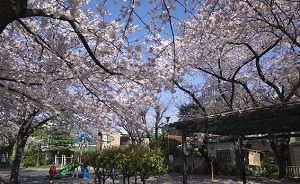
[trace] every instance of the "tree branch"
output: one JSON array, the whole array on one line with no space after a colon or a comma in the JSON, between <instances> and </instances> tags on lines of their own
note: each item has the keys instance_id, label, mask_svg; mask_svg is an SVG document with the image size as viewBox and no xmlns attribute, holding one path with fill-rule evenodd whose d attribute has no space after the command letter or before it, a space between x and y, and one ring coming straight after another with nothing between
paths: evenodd
<instances>
[{"instance_id":1,"label":"tree branch","mask_svg":"<svg viewBox=\"0 0 300 184\"><path fill-rule=\"evenodd\" d=\"M43 10L35 9L27 9L26 13L22 16L19 18L36 17L34 16L46 17L64 21L68 22L71 26L82 43L87 51L89 55L95 63L97 65L106 72L112 75L122 75L121 73L115 72L110 70L102 65L100 61L97 59L84 36L80 31L79 27L77 25L78 21L77 23L76 20L69 17L65 15L61 14L46 14Z\"/></svg>"}]
</instances>

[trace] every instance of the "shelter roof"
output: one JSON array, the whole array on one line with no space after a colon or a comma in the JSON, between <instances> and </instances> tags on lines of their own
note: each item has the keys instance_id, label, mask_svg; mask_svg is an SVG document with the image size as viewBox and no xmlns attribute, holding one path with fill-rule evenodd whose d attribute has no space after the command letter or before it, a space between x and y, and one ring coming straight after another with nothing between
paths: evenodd
<instances>
[{"instance_id":1,"label":"shelter roof","mask_svg":"<svg viewBox=\"0 0 300 184\"><path fill-rule=\"evenodd\" d=\"M184 130L188 134L201 132L202 133L211 133L221 135L252 135L257 134L276 133L289 132L300 131L300 101L293 102L285 103L275 105L267 106L262 107L230 112L211 115L191 120L176 122L169 126L174 127L179 130Z\"/></svg>"},{"instance_id":2,"label":"shelter roof","mask_svg":"<svg viewBox=\"0 0 300 184\"><path fill-rule=\"evenodd\" d=\"M182 136L170 135L168 135L168 139L170 140L174 140L181 143L182 141Z\"/></svg>"}]
</instances>

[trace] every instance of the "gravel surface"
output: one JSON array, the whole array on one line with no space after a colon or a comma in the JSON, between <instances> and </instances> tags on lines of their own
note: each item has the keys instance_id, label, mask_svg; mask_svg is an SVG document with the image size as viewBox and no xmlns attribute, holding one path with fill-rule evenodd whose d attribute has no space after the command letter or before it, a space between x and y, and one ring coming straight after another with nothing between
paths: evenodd
<instances>
[{"instance_id":1,"label":"gravel surface","mask_svg":"<svg viewBox=\"0 0 300 184\"><path fill-rule=\"evenodd\" d=\"M19 180L20 184L43 184L50 183L50 178L48 173L48 169L20 169ZM188 184L200 184L198 183L205 184L211 183L230 184L242 184L242 181L237 180L233 177L216 175L214 179L215 180L211 180L211 176L207 175L188 175ZM90 174L90 179L84 179L79 177L77 178L72 177L72 175L68 174L58 179L55 179L53 183L58 184L94 184L95 175L92 168ZM146 182L148 184L182 184L182 174L170 174L159 177L153 177L149 178ZM278 183L293 184L300 183L300 181L266 181L252 178L247 181L248 184L265 184ZM10 170L6 169L0 169L0 176L4 181L8 181L10 174ZM114 184L122 184L122 176L118 176ZM106 184L112 184L112 182L109 178L106 182ZM136 184L142 184L139 180ZM131 183L134 184L134 182Z\"/></svg>"}]
</instances>

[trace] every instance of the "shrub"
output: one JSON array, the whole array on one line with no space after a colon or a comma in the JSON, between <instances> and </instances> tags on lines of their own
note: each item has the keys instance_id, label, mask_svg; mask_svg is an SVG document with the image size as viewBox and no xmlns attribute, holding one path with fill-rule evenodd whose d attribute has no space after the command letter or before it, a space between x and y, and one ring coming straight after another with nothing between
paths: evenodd
<instances>
[{"instance_id":1,"label":"shrub","mask_svg":"<svg viewBox=\"0 0 300 184\"><path fill-rule=\"evenodd\" d=\"M135 168L139 171L139 175L141 178L141 180L143 183L144 184L149 177L152 176L158 176L167 173L168 168L167 167L164 163L164 154L159 150L151 150L143 148L143 149L138 152L137 153L137 157L135 158L138 158L137 163L137 168Z\"/></svg>"},{"instance_id":2,"label":"shrub","mask_svg":"<svg viewBox=\"0 0 300 184\"><path fill-rule=\"evenodd\" d=\"M144 147L126 147L125 149L117 148L108 148L101 151L91 151L87 152L87 164L91 165L94 168L98 183L105 183L106 179L110 177L114 180L117 171L123 175L123 183L125 183L126 179L129 181L130 177L134 176L137 182L137 176L140 176L143 183L151 176L158 176L167 173L167 167L164 163L164 156L160 149L152 150L148 148Z\"/></svg>"},{"instance_id":3,"label":"shrub","mask_svg":"<svg viewBox=\"0 0 300 184\"><path fill-rule=\"evenodd\" d=\"M93 167L95 171L95 174L98 180L98 183L105 183L105 182L110 176L114 181L116 173L117 169L116 170L117 160L117 155L120 149L119 148L111 147L112 148L107 148L101 151L96 150L90 151L87 152L87 160L85 164L89 165Z\"/></svg>"},{"instance_id":4,"label":"shrub","mask_svg":"<svg viewBox=\"0 0 300 184\"><path fill-rule=\"evenodd\" d=\"M262 175L263 177L271 179L277 179L279 175L279 170L274 157L270 155L266 155L265 158L264 171L263 169Z\"/></svg>"}]
</instances>

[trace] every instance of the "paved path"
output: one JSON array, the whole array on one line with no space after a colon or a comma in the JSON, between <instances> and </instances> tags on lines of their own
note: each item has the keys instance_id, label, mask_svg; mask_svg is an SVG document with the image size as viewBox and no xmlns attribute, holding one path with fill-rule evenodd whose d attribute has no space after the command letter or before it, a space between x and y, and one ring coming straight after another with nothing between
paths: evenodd
<instances>
[{"instance_id":1,"label":"paved path","mask_svg":"<svg viewBox=\"0 0 300 184\"><path fill-rule=\"evenodd\" d=\"M49 180L48 169L21 169L19 177L20 184L45 184L50 183ZM188 178L188 184L207 184L211 183L230 184L242 184L242 182L234 179L234 177L220 176L216 175L212 182L210 175L189 175ZM149 178L146 182L148 184L182 184L182 174L168 174L170 175L165 175L161 177L153 177ZM89 179L78 178L74 178L70 175L66 175L59 179L55 179L54 182L56 184L94 184L95 175L92 168ZM249 184L270 184L274 183L295 184L300 182L284 181L268 181L250 180L246 182ZM4 169L6 170L0 169L0 177L6 181L8 181L10 174L10 170ZM120 175L115 182L115 184L122 184L122 178ZM112 184L112 180L107 180L106 184ZM136 184L142 184L139 180Z\"/></svg>"}]
</instances>

